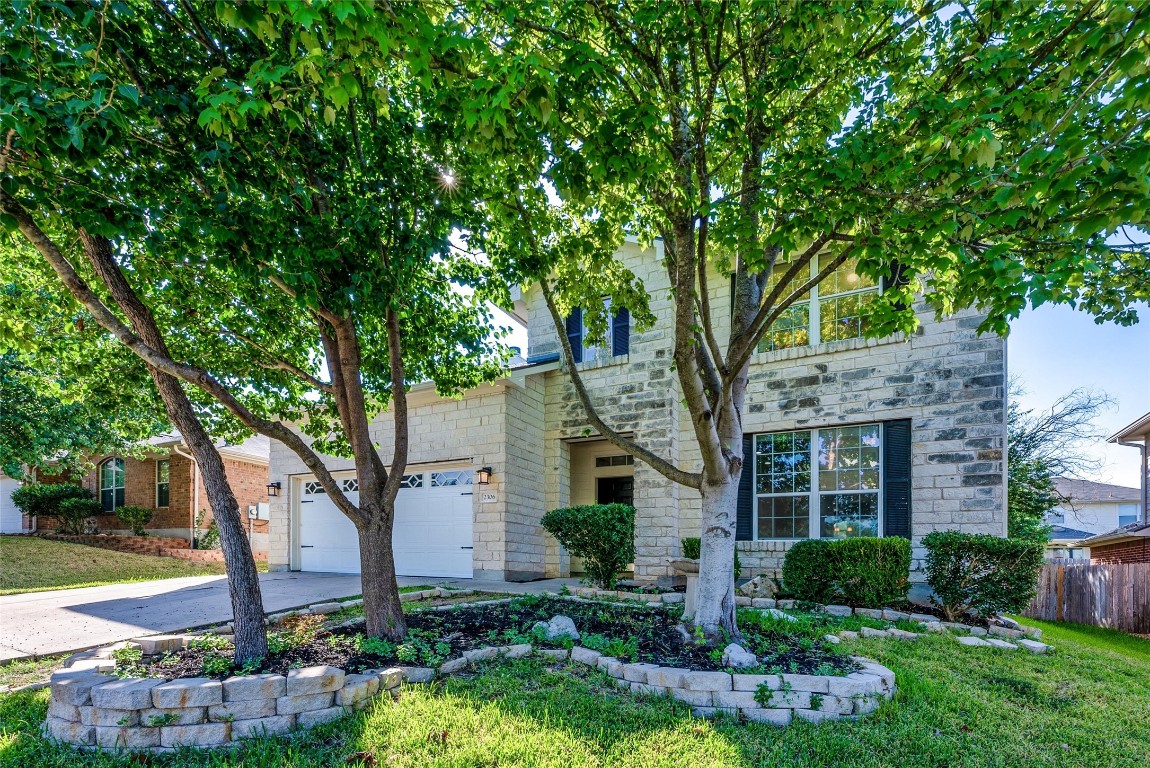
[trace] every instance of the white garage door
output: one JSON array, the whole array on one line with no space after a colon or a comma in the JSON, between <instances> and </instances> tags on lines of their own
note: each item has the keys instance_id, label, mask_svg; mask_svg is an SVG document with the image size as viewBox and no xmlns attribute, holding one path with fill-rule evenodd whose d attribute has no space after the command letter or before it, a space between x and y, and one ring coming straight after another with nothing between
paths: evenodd
<instances>
[{"instance_id":1,"label":"white garage door","mask_svg":"<svg viewBox=\"0 0 1150 768\"><path fill-rule=\"evenodd\" d=\"M397 575L469 578L473 577L472 554L472 469L429 469L405 475L397 498L393 535L393 548ZM354 525L339 510L316 481L302 482L299 509L300 567L302 571L356 573L360 571L358 539ZM355 477L340 477L339 482L352 501L358 502L358 485Z\"/></svg>"},{"instance_id":2,"label":"white garage door","mask_svg":"<svg viewBox=\"0 0 1150 768\"><path fill-rule=\"evenodd\" d=\"M20 511L11 500L11 493L21 486L19 481L0 474L0 533L23 533L23 527L22 516Z\"/></svg>"}]
</instances>

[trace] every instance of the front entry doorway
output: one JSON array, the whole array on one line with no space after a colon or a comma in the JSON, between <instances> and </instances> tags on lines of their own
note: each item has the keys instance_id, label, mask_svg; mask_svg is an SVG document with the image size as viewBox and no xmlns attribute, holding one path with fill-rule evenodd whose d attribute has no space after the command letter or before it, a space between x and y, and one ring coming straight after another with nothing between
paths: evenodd
<instances>
[{"instance_id":1,"label":"front entry doorway","mask_svg":"<svg viewBox=\"0 0 1150 768\"><path fill-rule=\"evenodd\" d=\"M633 505L633 492L634 482L633 477L597 477L596 504L620 504Z\"/></svg>"}]
</instances>

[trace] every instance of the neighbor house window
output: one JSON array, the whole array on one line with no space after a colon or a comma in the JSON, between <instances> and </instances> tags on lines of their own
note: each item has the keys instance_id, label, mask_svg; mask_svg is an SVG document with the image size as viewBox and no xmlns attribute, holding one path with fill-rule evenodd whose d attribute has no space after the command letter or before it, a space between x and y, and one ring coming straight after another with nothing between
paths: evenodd
<instances>
[{"instance_id":1,"label":"neighbor house window","mask_svg":"<svg viewBox=\"0 0 1150 768\"><path fill-rule=\"evenodd\" d=\"M881 426L876 424L755 435L754 487L756 496L754 530L757 539L843 538L880 535L881 449Z\"/></svg>"},{"instance_id":2,"label":"neighbor house window","mask_svg":"<svg viewBox=\"0 0 1150 768\"><path fill-rule=\"evenodd\" d=\"M98 467L99 493L103 511L109 513L113 512L116 508L124 505L125 465L124 460L119 458L109 458Z\"/></svg>"},{"instance_id":3,"label":"neighbor house window","mask_svg":"<svg viewBox=\"0 0 1150 768\"><path fill-rule=\"evenodd\" d=\"M877 281L856 272L856 260L851 259L838 266L829 276L781 313L771 325L758 347L759 352L797 347L863 337L867 329L866 307L880 293ZM794 293L807 281L816 276L835 259L833 254L823 254L817 259L812 259L809 268L801 270L779 296L781 300ZM788 264L779 262L766 289L768 296L789 269Z\"/></svg>"},{"instance_id":4,"label":"neighbor house window","mask_svg":"<svg viewBox=\"0 0 1150 768\"><path fill-rule=\"evenodd\" d=\"M1139 508L1137 504L1120 504L1118 507L1118 526L1121 527L1138 521L1139 517Z\"/></svg>"},{"instance_id":5,"label":"neighbor house window","mask_svg":"<svg viewBox=\"0 0 1150 768\"><path fill-rule=\"evenodd\" d=\"M156 460L156 508L164 508L170 506L170 460Z\"/></svg>"}]
</instances>

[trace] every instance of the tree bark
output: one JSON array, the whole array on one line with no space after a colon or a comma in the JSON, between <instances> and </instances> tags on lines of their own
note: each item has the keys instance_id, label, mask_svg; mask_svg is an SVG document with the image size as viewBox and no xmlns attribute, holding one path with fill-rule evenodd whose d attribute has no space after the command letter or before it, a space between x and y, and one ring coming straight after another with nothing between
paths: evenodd
<instances>
[{"instance_id":1,"label":"tree bark","mask_svg":"<svg viewBox=\"0 0 1150 768\"><path fill-rule=\"evenodd\" d=\"M194 413L192 406L178 379L149 365L148 370L156 385L169 417L187 444L199 466L211 509L219 530L233 613L236 663L267 656L268 648L263 605L258 572L240 515L237 501L228 481L222 459L211 438ZM141 302L129 285L114 260L110 240L101 236L93 236L81 229L80 234L86 256L140 337L151 347L165 355L170 354L150 310Z\"/></svg>"},{"instance_id":2,"label":"tree bark","mask_svg":"<svg viewBox=\"0 0 1150 768\"><path fill-rule=\"evenodd\" d=\"M394 507L393 501L369 516L369 522L357 528L360 553L362 591L365 619L365 634L370 637L379 637L394 641L402 640L406 633L406 625L396 579L392 546Z\"/></svg>"},{"instance_id":3,"label":"tree bark","mask_svg":"<svg viewBox=\"0 0 1150 768\"><path fill-rule=\"evenodd\" d=\"M700 565L697 585L696 610L691 624L701 630L709 645L717 645L740 637L735 616L734 563L739 474L733 474L722 484L702 484Z\"/></svg>"}]
</instances>

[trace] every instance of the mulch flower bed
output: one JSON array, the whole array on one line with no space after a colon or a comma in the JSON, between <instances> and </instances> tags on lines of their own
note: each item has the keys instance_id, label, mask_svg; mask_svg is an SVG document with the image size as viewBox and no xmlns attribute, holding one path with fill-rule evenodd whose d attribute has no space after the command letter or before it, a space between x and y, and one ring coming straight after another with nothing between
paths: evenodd
<instances>
[{"instance_id":1,"label":"mulch flower bed","mask_svg":"<svg viewBox=\"0 0 1150 768\"><path fill-rule=\"evenodd\" d=\"M581 635L578 644L627 660L695 670L722 670L722 650L683 642L678 631L679 611L667 607L641 608L531 596L498 605L460 606L454 610L417 612L408 616L408 637L400 644L364 638L359 626L322 627L317 616L289 619L270 633L271 654L259 664L241 670L229 662L230 648L223 647L218 639L206 639L182 650L133 664L120 663L121 674L168 678L193 677L225 678L233 674L265 672L282 674L294 668L322 665L341 667L351 673L397 665L436 666L466 651L491 646L531 643L539 647L570 648L572 641L560 638L550 642L532 631L535 624L558 615L570 616ZM777 629L742 625L744 647L760 658L760 672L841 675L857 670L857 664L822 641Z\"/></svg>"}]
</instances>

